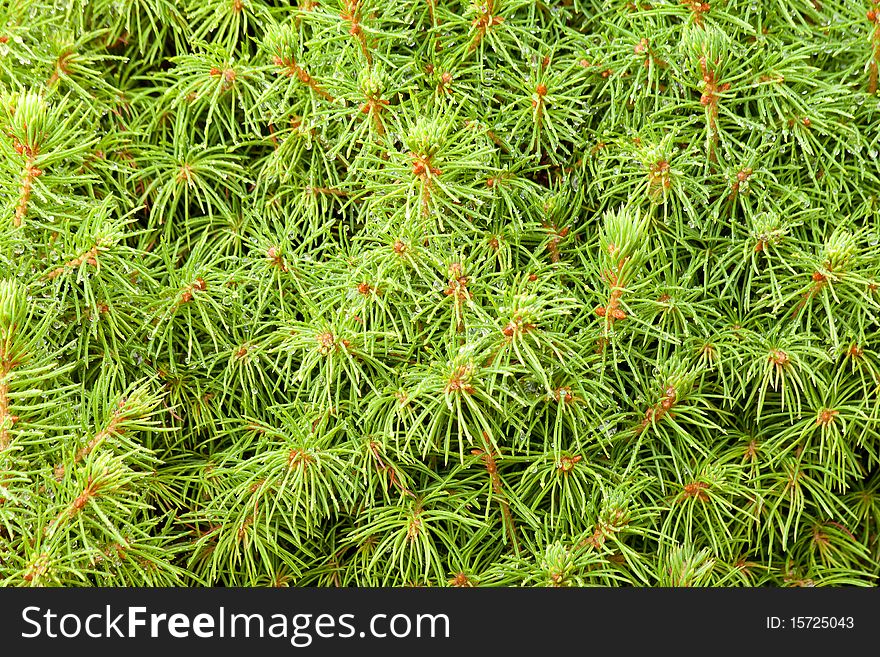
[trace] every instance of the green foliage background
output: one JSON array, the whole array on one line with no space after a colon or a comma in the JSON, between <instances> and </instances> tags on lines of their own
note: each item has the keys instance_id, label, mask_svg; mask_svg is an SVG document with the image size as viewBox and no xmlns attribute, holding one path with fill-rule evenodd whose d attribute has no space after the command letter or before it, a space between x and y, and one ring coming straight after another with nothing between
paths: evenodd
<instances>
[{"instance_id":1,"label":"green foliage background","mask_svg":"<svg viewBox=\"0 0 880 657\"><path fill-rule=\"evenodd\" d=\"M302 0L297 6L265 0L0 0L0 582L6 585L647 585L874 585L880 568L880 410L878 192L880 22L876 0L612 0Z\"/></svg>"}]
</instances>

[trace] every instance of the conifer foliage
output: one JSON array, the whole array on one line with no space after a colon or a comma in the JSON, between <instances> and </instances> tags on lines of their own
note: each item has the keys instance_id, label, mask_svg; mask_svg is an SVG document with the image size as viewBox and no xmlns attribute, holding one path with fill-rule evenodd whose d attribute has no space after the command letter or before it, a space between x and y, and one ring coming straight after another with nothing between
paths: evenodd
<instances>
[{"instance_id":1,"label":"conifer foliage","mask_svg":"<svg viewBox=\"0 0 880 657\"><path fill-rule=\"evenodd\" d=\"M874 585L880 572L880 169L880 7L875 0L546 0L0 0L0 583L6 585L637 586Z\"/></svg>"}]
</instances>

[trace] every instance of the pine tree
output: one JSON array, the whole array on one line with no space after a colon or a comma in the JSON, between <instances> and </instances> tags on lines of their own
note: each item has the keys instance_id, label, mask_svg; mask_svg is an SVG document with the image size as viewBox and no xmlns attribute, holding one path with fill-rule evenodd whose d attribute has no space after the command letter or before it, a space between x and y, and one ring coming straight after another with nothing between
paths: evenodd
<instances>
[{"instance_id":1,"label":"pine tree","mask_svg":"<svg viewBox=\"0 0 880 657\"><path fill-rule=\"evenodd\" d=\"M3 585L636 586L875 585L880 571L880 178L880 4L875 0L549 0L302 0L98 1L0 0L0 581Z\"/></svg>"}]
</instances>

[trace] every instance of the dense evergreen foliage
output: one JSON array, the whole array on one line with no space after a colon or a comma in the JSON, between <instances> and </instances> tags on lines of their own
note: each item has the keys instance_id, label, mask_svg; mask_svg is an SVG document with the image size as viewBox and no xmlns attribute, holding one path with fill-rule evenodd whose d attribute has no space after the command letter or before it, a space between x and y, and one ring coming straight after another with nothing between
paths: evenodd
<instances>
[{"instance_id":1,"label":"dense evergreen foliage","mask_svg":"<svg viewBox=\"0 0 880 657\"><path fill-rule=\"evenodd\" d=\"M875 0L302 0L295 6L279 0L0 0L0 582L6 585L514 585L873 585L880 571L880 213L880 93L880 4Z\"/></svg>"}]
</instances>

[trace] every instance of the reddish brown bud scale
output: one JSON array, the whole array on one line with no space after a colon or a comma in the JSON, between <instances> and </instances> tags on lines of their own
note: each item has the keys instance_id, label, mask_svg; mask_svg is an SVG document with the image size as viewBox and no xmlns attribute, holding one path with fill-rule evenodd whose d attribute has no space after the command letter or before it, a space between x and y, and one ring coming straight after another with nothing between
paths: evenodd
<instances>
[{"instance_id":1,"label":"reddish brown bud scale","mask_svg":"<svg viewBox=\"0 0 880 657\"><path fill-rule=\"evenodd\" d=\"M677 392L674 386L669 386L664 390L665 397L661 403L662 408L667 412L677 401Z\"/></svg>"},{"instance_id":2,"label":"reddish brown bud scale","mask_svg":"<svg viewBox=\"0 0 880 657\"><path fill-rule=\"evenodd\" d=\"M706 502L710 499L705 490L709 488L709 484L697 481L689 483L684 486L684 489L679 501L689 498L695 498L702 502Z\"/></svg>"},{"instance_id":3,"label":"reddish brown bud scale","mask_svg":"<svg viewBox=\"0 0 880 657\"><path fill-rule=\"evenodd\" d=\"M816 425L827 426L835 422L835 418L839 415L839 411L831 409L825 408L818 415L816 421Z\"/></svg>"},{"instance_id":4,"label":"reddish brown bud scale","mask_svg":"<svg viewBox=\"0 0 880 657\"><path fill-rule=\"evenodd\" d=\"M789 358L786 352L779 349L776 349L771 351L768 357L768 360L778 366L788 365L789 361Z\"/></svg>"},{"instance_id":5,"label":"reddish brown bud scale","mask_svg":"<svg viewBox=\"0 0 880 657\"><path fill-rule=\"evenodd\" d=\"M574 456L563 456L558 464L557 469L562 471L565 474L567 474L573 470L577 463L579 463L583 458L579 455Z\"/></svg>"},{"instance_id":6,"label":"reddish brown bud scale","mask_svg":"<svg viewBox=\"0 0 880 657\"><path fill-rule=\"evenodd\" d=\"M473 582L462 572L458 572L453 579L449 580L449 586L453 587L464 588L470 588L474 586Z\"/></svg>"},{"instance_id":7,"label":"reddish brown bud scale","mask_svg":"<svg viewBox=\"0 0 880 657\"><path fill-rule=\"evenodd\" d=\"M319 346L319 351L324 354L328 354L334 348L336 340L335 336L330 331L325 331L316 335L316 340Z\"/></svg>"}]
</instances>

